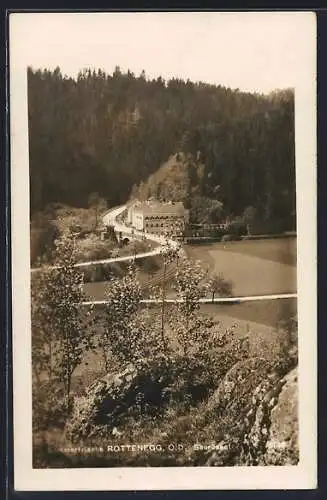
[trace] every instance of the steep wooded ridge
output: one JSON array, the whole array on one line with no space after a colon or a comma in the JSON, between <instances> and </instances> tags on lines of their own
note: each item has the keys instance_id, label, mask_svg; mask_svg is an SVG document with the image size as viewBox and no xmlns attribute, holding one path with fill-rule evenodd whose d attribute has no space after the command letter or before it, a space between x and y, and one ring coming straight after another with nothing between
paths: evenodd
<instances>
[{"instance_id":1,"label":"steep wooded ridge","mask_svg":"<svg viewBox=\"0 0 327 500\"><path fill-rule=\"evenodd\" d=\"M181 153L194 160L196 168L188 168L188 175L198 174L189 183L198 186L196 196L214 199L222 203L226 213L241 215L248 206L254 207L262 219L280 221L282 229L294 229L295 221L294 97L292 89L266 95L252 94L217 86L180 80L147 79L144 72L137 76L130 72L124 73L117 67L112 75L99 71L83 70L76 79L62 75L59 68L53 71L28 69L28 98L31 195L31 212L42 210L49 202L57 202L79 207L86 207L91 192L97 192L113 205L125 202L133 192L174 155ZM201 167L201 181L198 181L199 164ZM171 185L175 182L172 174Z\"/></svg>"}]
</instances>

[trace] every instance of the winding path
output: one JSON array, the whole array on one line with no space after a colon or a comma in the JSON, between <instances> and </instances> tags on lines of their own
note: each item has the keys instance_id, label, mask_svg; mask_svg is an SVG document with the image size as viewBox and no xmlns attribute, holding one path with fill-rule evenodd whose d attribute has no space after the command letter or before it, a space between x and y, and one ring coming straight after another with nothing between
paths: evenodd
<instances>
[{"instance_id":1,"label":"winding path","mask_svg":"<svg viewBox=\"0 0 327 500\"><path fill-rule=\"evenodd\" d=\"M162 254L165 245L169 244L169 247L176 250L183 251L179 243L172 239L168 239L164 236L137 231L133 228L127 226L116 219L127 209L125 204L107 211L102 217L103 222L106 226L110 225L114 227L115 231L130 235L134 237L138 236L159 244L159 246L150 251L126 256L109 258L98 260L93 260L77 263L76 262L75 267L85 267L96 264L106 264L118 262L131 261L139 259ZM249 296L233 297L203 298L199 301L204 304L230 303L232 304L251 301L270 300L274 300L297 297L297 293L284 293L280 294L272 294ZM104 300L90 300L82 303L82 305L102 305L107 302ZM162 299L143 299L140 303L151 304L162 304ZM181 299L172 299L166 298L164 302L171 303L183 302ZM33 268L30 272L36 272L41 268ZM50 266L51 269L57 266Z\"/></svg>"},{"instance_id":2,"label":"winding path","mask_svg":"<svg viewBox=\"0 0 327 500\"><path fill-rule=\"evenodd\" d=\"M170 248L182 250L177 242L171 239L169 240L163 236L159 235L140 232L117 221L117 217L123 213L126 209L126 204L107 211L102 218L104 225L112 225L115 229L116 232L120 232L131 235L133 237L138 236L159 244L159 246L152 250L147 252L138 253L130 255L118 257L113 257L102 259L92 260L76 263L74 267L85 267L96 264L107 264L119 262L133 261L139 259L162 254L163 250L163 246L169 244ZM32 268L30 272L37 272L42 268ZM46 266L47 269L53 269L58 266Z\"/></svg>"}]
</instances>

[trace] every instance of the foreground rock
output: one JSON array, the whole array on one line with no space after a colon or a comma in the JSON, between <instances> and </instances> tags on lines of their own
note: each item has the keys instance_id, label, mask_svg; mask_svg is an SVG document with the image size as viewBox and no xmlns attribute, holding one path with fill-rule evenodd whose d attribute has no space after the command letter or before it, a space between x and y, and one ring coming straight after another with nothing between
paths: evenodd
<instances>
[{"instance_id":1,"label":"foreground rock","mask_svg":"<svg viewBox=\"0 0 327 500\"><path fill-rule=\"evenodd\" d=\"M117 418L121 413L125 411L127 402L126 398L137 374L134 366L128 366L125 370L120 373L114 374L109 374L97 381L88 388L87 395L79 397L75 399L73 413L67 428L67 434L72 442L85 438L89 438L102 433L108 433L108 425L113 426Z\"/></svg>"},{"instance_id":2,"label":"foreground rock","mask_svg":"<svg viewBox=\"0 0 327 500\"><path fill-rule=\"evenodd\" d=\"M278 400L271 412L270 418L271 422L268 440L266 446L266 454L265 459L268 465L293 465L297 463L299 458L298 431L298 396L297 373L297 369L294 369L284 378L285 384L280 392Z\"/></svg>"},{"instance_id":3,"label":"foreground rock","mask_svg":"<svg viewBox=\"0 0 327 500\"><path fill-rule=\"evenodd\" d=\"M285 465L298 463L297 384L297 369L284 375L286 369L263 358L256 357L238 361L223 375L218 387L209 398L202 390L204 386L196 385L198 376L189 380L185 375L190 373L190 367L180 363L175 367L154 362L140 372L131 364L119 373L108 374L89 387L87 395L76 399L72 417L68 427L67 436L71 442L92 441L97 442L100 438L121 437L138 422L140 433L147 422L149 439L160 438L160 442L173 443L177 436L188 443L185 453L177 456L174 452L162 458L169 461L168 465L191 465L224 466L247 465ZM194 444L198 441L207 444L212 441L216 446L195 449ZM139 464L146 459L140 456L135 463ZM148 461L156 460L149 454ZM163 428L166 435L159 435ZM137 432L134 437L138 439Z\"/></svg>"},{"instance_id":4,"label":"foreground rock","mask_svg":"<svg viewBox=\"0 0 327 500\"><path fill-rule=\"evenodd\" d=\"M91 385L87 391L87 395L75 398L72 416L66 428L68 438L73 442L111 434L115 427L122 426L130 418L157 417L172 403L189 405L205 397L207 388L198 377L198 370L194 370L194 377L187 377L189 366L183 358L177 358L172 362L153 360L139 371L131 364L119 373L108 374Z\"/></svg>"},{"instance_id":5,"label":"foreground rock","mask_svg":"<svg viewBox=\"0 0 327 500\"><path fill-rule=\"evenodd\" d=\"M217 440L221 445L219 450L207 454L206 465L281 465L296 464L298 460L298 452L297 437L298 433L297 414L297 380L296 369L283 377L265 360L260 358L253 358L237 364L227 373L216 392L209 402L208 411L212 414L212 418L218 417L217 426Z\"/></svg>"}]
</instances>

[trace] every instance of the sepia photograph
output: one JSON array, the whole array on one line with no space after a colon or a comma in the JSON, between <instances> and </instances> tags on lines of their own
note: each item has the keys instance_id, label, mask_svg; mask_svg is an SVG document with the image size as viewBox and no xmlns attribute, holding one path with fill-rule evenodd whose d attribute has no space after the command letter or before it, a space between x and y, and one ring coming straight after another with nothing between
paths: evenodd
<instances>
[{"instance_id":1,"label":"sepia photograph","mask_svg":"<svg viewBox=\"0 0 327 500\"><path fill-rule=\"evenodd\" d=\"M17 67L11 64L13 251L14 404L17 460L22 460L15 472L27 478L26 467L46 473L52 489L61 469L83 485L83 469L110 472L147 470L162 472L161 488L172 472L202 489L199 473L212 474L206 484L219 486L220 475L228 474L232 488L242 488L232 474L270 473L265 487L275 488L273 477L293 472L304 479L292 487L315 487L315 340L314 283L315 250L314 187L315 166L314 95L315 26L313 13L113 12L109 13L27 13L11 15L10 55ZM247 487L261 488L254 475ZM197 468L198 484L189 478ZM22 411L29 413L22 424Z\"/></svg>"}]
</instances>

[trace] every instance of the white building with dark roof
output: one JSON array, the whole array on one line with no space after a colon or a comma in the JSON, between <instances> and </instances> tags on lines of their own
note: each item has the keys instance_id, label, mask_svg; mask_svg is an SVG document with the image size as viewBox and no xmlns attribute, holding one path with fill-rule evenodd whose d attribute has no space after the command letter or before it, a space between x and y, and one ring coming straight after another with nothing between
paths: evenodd
<instances>
[{"instance_id":1,"label":"white building with dark roof","mask_svg":"<svg viewBox=\"0 0 327 500\"><path fill-rule=\"evenodd\" d=\"M145 202L137 202L129 207L127 217L128 223L132 225L137 230L155 234L174 234L179 235L183 233L185 226L189 219L189 214L181 202L175 202L162 203L155 201L149 201Z\"/></svg>"}]
</instances>

